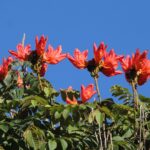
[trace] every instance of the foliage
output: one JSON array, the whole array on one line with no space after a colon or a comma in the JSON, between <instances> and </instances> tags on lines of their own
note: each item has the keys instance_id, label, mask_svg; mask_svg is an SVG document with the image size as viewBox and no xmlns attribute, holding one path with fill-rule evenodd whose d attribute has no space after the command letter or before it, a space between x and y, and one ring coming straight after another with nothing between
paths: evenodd
<instances>
[{"instance_id":1,"label":"foliage","mask_svg":"<svg viewBox=\"0 0 150 150\"><path fill-rule=\"evenodd\" d=\"M18 53L14 56L18 58L14 60L8 65L8 71L4 78L0 79L0 150L71 150L89 150L87 149L96 150L123 150L123 149L127 150L146 149L150 148L150 110L149 112L150 104L150 98L140 95L136 95L135 90L133 85L133 94L126 88L116 85L112 86L110 90L112 94L111 98L100 100L100 94L96 83L97 94L98 96L92 103L86 102L96 93L92 84L86 87L82 86L81 92L70 88L64 90L56 91L51 83L43 77L46 70L46 68L42 68L44 63L56 64L67 56L61 53L61 49L59 46L56 50L56 54L60 57L54 57L55 52L53 48L49 47L47 52L44 54L47 38L42 37L40 40L36 39L36 50L31 52L28 45L27 54L24 49L24 54L19 53L19 47L18 49ZM96 61L91 60L87 64L87 50L83 54L78 50L75 51L80 53L75 55L73 59L69 54L69 60L78 68L82 69L87 67L91 75L94 79L98 79L98 72L100 71L107 76L117 75L121 73L114 70L108 71L106 66L100 67L102 66L95 64L102 62L97 59L101 58L97 52L101 49L105 55L106 46L102 42L100 48L94 47L96 57ZM104 57L105 66L108 63L105 57L109 57L114 56L110 59L115 59L116 63L123 57L115 55L113 50ZM75 102L71 104L59 103L55 101L60 94L65 103L67 98L69 99L68 103ZM84 61L78 59L77 55L81 55ZM135 102L136 96L138 96L138 106ZM11 51L11 55L15 53ZM5 66L1 66L1 70ZM4 75L2 71L0 74ZM51 55L48 54L52 51Z\"/></svg>"}]
</instances>

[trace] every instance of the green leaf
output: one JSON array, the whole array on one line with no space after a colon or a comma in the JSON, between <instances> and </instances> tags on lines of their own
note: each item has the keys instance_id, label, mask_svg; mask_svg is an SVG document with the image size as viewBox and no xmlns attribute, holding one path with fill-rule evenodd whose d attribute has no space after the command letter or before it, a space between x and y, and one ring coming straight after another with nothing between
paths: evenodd
<instances>
[{"instance_id":1,"label":"green leaf","mask_svg":"<svg viewBox=\"0 0 150 150\"><path fill-rule=\"evenodd\" d=\"M132 95L127 88L124 88L119 85L115 85L113 86L112 86L110 90L112 94L112 96L118 97L118 100L123 100L124 103L129 103L130 101L128 100L132 100Z\"/></svg>"},{"instance_id":2,"label":"green leaf","mask_svg":"<svg viewBox=\"0 0 150 150\"><path fill-rule=\"evenodd\" d=\"M32 95L31 96L25 97L21 102L22 109L30 106L31 105L35 107L36 106L43 106L48 105L48 104L47 100L39 96L35 95L36 96Z\"/></svg>"},{"instance_id":3,"label":"green leaf","mask_svg":"<svg viewBox=\"0 0 150 150\"><path fill-rule=\"evenodd\" d=\"M139 93L139 98L142 102L149 103L150 103L150 98L144 96L140 94Z\"/></svg>"},{"instance_id":4,"label":"green leaf","mask_svg":"<svg viewBox=\"0 0 150 150\"><path fill-rule=\"evenodd\" d=\"M69 134L74 133L79 130L77 127L69 125L67 129L68 129L68 132Z\"/></svg>"},{"instance_id":5,"label":"green leaf","mask_svg":"<svg viewBox=\"0 0 150 150\"><path fill-rule=\"evenodd\" d=\"M133 108L127 105L119 104L114 104L113 107L114 109L121 110L129 111L133 112L135 110Z\"/></svg>"},{"instance_id":6,"label":"green leaf","mask_svg":"<svg viewBox=\"0 0 150 150\"><path fill-rule=\"evenodd\" d=\"M113 141L124 141L124 138L119 136L115 136L111 139L113 139Z\"/></svg>"},{"instance_id":7,"label":"green leaf","mask_svg":"<svg viewBox=\"0 0 150 150\"><path fill-rule=\"evenodd\" d=\"M45 136L44 131L37 127L33 125L30 125L25 131L23 134L23 136L25 140L29 146L36 150L40 149L44 149L46 143L44 139L45 139Z\"/></svg>"},{"instance_id":8,"label":"green leaf","mask_svg":"<svg viewBox=\"0 0 150 150\"><path fill-rule=\"evenodd\" d=\"M39 149L37 148L38 146L38 141L37 141L35 137L34 139L34 137L31 130L26 130L24 133L24 137L26 141L29 145L35 149Z\"/></svg>"},{"instance_id":9,"label":"green leaf","mask_svg":"<svg viewBox=\"0 0 150 150\"><path fill-rule=\"evenodd\" d=\"M0 104L4 102L4 100L1 96L0 99Z\"/></svg>"},{"instance_id":10,"label":"green leaf","mask_svg":"<svg viewBox=\"0 0 150 150\"><path fill-rule=\"evenodd\" d=\"M65 89L61 89L60 92L61 96L64 101L66 101L66 98L68 95L69 99L73 99L74 96L77 100L80 96L80 92L76 90L72 89L72 90Z\"/></svg>"},{"instance_id":11,"label":"green leaf","mask_svg":"<svg viewBox=\"0 0 150 150\"><path fill-rule=\"evenodd\" d=\"M46 97L49 97L50 95L50 88L48 87L44 87L44 92Z\"/></svg>"},{"instance_id":12,"label":"green leaf","mask_svg":"<svg viewBox=\"0 0 150 150\"><path fill-rule=\"evenodd\" d=\"M46 132L48 132L48 136L50 136L52 138L56 137L55 136L50 130L48 131Z\"/></svg>"},{"instance_id":13,"label":"green leaf","mask_svg":"<svg viewBox=\"0 0 150 150\"><path fill-rule=\"evenodd\" d=\"M114 118L114 115L111 110L104 106L103 106L99 108L101 112L102 112L108 116L112 118Z\"/></svg>"},{"instance_id":14,"label":"green leaf","mask_svg":"<svg viewBox=\"0 0 150 150\"><path fill-rule=\"evenodd\" d=\"M88 117L88 122L91 123L95 120L94 119L93 112L91 111Z\"/></svg>"},{"instance_id":15,"label":"green leaf","mask_svg":"<svg viewBox=\"0 0 150 150\"><path fill-rule=\"evenodd\" d=\"M57 142L54 140L49 140L48 143L49 150L55 150L57 147Z\"/></svg>"},{"instance_id":16,"label":"green leaf","mask_svg":"<svg viewBox=\"0 0 150 150\"><path fill-rule=\"evenodd\" d=\"M8 125L6 123L2 123L1 125L0 123L0 129L6 133L9 129Z\"/></svg>"},{"instance_id":17,"label":"green leaf","mask_svg":"<svg viewBox=\"0 0 150 150\"><path fill-rule=\"evenodd\" d=\"M96 111L95 109L95 118L97 122L99 125L100 127L102 125L104 118L103 114L97 109Z\"/></svg>"},{"instance_id":18,"label":"green leaf","mask_svg":"<svg viewBox=\"0 0 150 150\"><path fill-rule=\"evenodd\" d=\"M56 118L54 119L59 119L61 117L61 113L60 113L57 111L56 110L54 117Z\"/></svg>"},{"instance_id":19,"label":"green leaf","mask_svg":"<svg viewBox=\"0 0 150 150\"><path fill-rule=\"evenodd\" d=\"M126 130L128 131L123 135L123 138L129 138L133 135L133 131L130 129Z\"/></svg>"},{"instance_id":20,"label":"green leaf","mask_svg":"<svg viewBox=\"0 0 150 150\"><path fill-rule=\"evenodd\" d=\"M67 120L67 116L68 117L70 112L69 108L68 108L64 109L64 110L62 114L65 120L66 118Z\"/></svg>"},{"instance_id":21,"label":"green leaf","mask_svg":"<svg viewBox=\"0 0 150 150\"><path fill-rule=\"evenodd\" d=\"M67 142L63 139L60 139L61 145L63 150L66 150L68 146Z\"/></svg>"},{"instance_id":22,"label":"green leaf","mask_svg":"<svg viewBox=\"0 0 150 150\"><path fill-rule=\"evenodd\" d=\"M33 107L36 107L37 105L37 101L33 100L31 100L31 103Z\"/></svg>"}]
</instances>

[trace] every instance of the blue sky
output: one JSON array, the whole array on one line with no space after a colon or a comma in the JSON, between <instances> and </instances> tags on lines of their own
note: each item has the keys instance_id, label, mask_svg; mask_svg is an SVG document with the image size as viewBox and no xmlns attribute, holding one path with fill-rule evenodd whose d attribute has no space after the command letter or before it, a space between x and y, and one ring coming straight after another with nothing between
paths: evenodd
<instances>
[{"instance_id":1,"label":"blue sky","mask_svg":"<svg viewBox=\"0 0 150 150\"><path fill-rule=\"evenodd\" d=\"M131 54L135 52L136 48L140 48L140 50L150 49L150 8L149 10L150 2L149 0L140 1L142 0L92 0L43 0L0 0L0 49L1 53L0 58L9 56L8 51L10 49L16 50L16 46L21 40L24 32L26 35L26 44L31 44L33 50L35 47L35 35L41 36L43 34L49 38L47 42L55 47L61 44L63 48L63 52L68 52L72 54L75 48L78 48L82 51L88 48L89 52L89 59L93 57L93 49L92 49L94 41L98 44L103 40L108 46L108 50L114 48L117 54ZM46 78L53 84L56 89L65 88L71 85L76 89L80 89L81 84L87 85L94 82L86 70L79 70L73 67L67 59L57 65L49 65L48 71L46 74ZM110 87L116 83L128 88L129 84L125 81L124 75L119 75L115 77L106 77L101 74L100 76L99 83L103 99L104 98L112 96L109 91ZM150 80L147 83L139 88L140 93L146 96L150 96L149 92L150 86Z\"/></svg>"}]
</instances>

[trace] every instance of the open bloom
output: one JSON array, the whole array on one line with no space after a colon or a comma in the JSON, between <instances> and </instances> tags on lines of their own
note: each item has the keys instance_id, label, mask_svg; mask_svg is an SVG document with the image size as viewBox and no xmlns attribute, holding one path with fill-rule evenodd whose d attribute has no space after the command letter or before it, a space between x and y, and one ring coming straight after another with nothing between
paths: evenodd
<instances>
[{"instance_id":1,"label":"open bloom","mask_svg":"<svg viewBox=\"0 0 150 150\"><path fill-rule=\"evenodd\" d=\"M40 71L40 76L44 76L46 71L47 71L48 65L45 63L43 63Z\"/></svg>"},{"instance_id":2,"label":"open bloom","mask_svg":"<svg viewBox=\"0 0 150 150\"><path fill-rule=\"evenodd\" d=\"M2 81L7 75L9 70L9 66L13 60L13 58L12 57L8 57L6 60L4 57L2 65L0 65L0 81Z\"/></svg>"},{"instance_id":3,"label":"open bloom","mask_svg":"<svg viewBox=\"0 0 150 150\"><path fill-rule=\"evenodd\" d=\"M145 60L144 63L145 63L142 68L142 69L139 70L138 80L138 84L141 85L145 83L149 78L150 80L150 60Z\"/></svg>"},{"instance_id":4,"label":"open bloom","mask_svg":"<svg viewBox=\"0 0 150 150\"><path fill-rule=\"evenodd\" d=\"M36 46L36 52L38 56L44 55L43 54L46 48L47 38L48 37L45 38L43 34L40 39L39 41L38 37L37 35L35 40Z\"/></svg>"},{"instance_id":5,"label":"open bloom","mask_svg":"<svg viewBox=\"0 0 150 150\"><path fill-rule=\"evenodd\" d=\"M68 53L67 57L72 64L79 69L83 69L87 67L87 62L88 50L85 50L82 52L81 53L79 49L75 49L74 52L74 57L73 57L69 54Z\"/></svg>"},{"instance_id":6,"label":"open bloom","mask_svg":"<svg viewBox=\"0 0 150 150\"><path fill-rule=\"evenodd\" d=\"M30 45L25 46L25 48L21 43L17 45L17 52L13 51L14 50L9 50L10 55L11 54L21 61L25 61L29 59L28 58L31 52L31 48Z\"/></svg>"},{"instance_id":7,"label":"open bloom","mask_svg":"<svg viewBox=\"0 0 150 150\"><path fill-rule=\"evenodd\" d=\"M115 54L114 50L112 48L108 54L106 51L104 58L104 60L102 64L102 68L101 71L104 75L109 76L113 76L119 74L120 74L123 72L119 70L115 70L118 68L118 63L123 57L124 56L119 56Z\"/></svg>"},{"instance_id":8,"label":"open bloom","mask_svg":"<svg viewBox=\"0 0 150 150\"><path fill-rule=\"evenodd\" d=\"M62 54L61 51L62 53L62 47L60 46L57 47L55 51L51 45L50 46L49 44L48 49L45 53L44 51L43 60L43 61L48 63L51 64L56 64L60 62L61 61L66 58L66 54Z\"/></svg>"},{"instance_id":9,"label":"open bloom","mask_svg":"<svg viewBox=\"0 0 150 150\"><path fill-rule=\"evenodd\" d=\"M95 43L94 43L93 47L94 53L94 59L96 64L99 64L104 56L106 52L107 45L104 44L104 42L101 42L98 48L97 47Z\"/></svg>"},{"instance_id":10,"label":"open bloom","mask_svg":"<svg viewBox=\"0 0 150 150\"><path fill-rule=\"evenodd\" d=\"M81 101L78 101L75 97L75 96L74 94L72 99L70 99L67 95L66 99L66 103L69 104L82 104L88 101L96 92L94 89L94 85L93 84L89 84L86 88L84 85L81 85L81 89L80 94ZM72 87L69 87L66 92L69 92L71 90L72 92Z\"/></svg>"},{"instance_id":11,"label":"open bloom","mask_svg":"<svg viewBox=\"0 0 150 150\"><path fill-rule=\"evenodd\" d=\"M81 97L82 103L84 103L90 99L96 92L94 89L94 85L93 84L89 84L86 88L83 84L81 87L81 91L80 95Z\"/></svg>"},{"instance_id":12,"label":"open bloom","mask_svg":"<svg viewBox=\"0 0 150 150\"><path fill-rule=\"evenodd\" d=\"M148 52L146 50L142 53L140 55L140 51L137 49L135 54L132 55L132 57L128 56L125 58L121 60L121 62L122 68L125 73L126 78L129 83L132 81L137 82L138 85L143 85L150 77L150 60L147 59L147 54Z\"/></svg>"}]
</instances>

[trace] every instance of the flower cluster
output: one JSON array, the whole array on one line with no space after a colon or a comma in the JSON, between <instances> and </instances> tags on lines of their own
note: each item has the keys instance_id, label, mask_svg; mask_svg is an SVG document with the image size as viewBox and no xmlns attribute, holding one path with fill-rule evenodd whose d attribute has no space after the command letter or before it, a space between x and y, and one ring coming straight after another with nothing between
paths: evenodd
<instances>
[{"instance_id":1,"label":"flower cluster","mask_svg":"<svg viewBox=\"0 0 150 150\"><path fill-rule=\"evenodd\" d=\"M13 58L12 57L8 57L6 60L4 57L2 65L0 65L0 81L2 81L7 75L10 68L9 67L11 63L13 60Z\"/></svg>"},{"instance_id":2,"label":"flower cluster","mask_svg":"<svg viewBox=\"0 0 150 150\"><path fill-rule=\"evenodd\" d=\"M50 64L56 64L60 62L61 61L66 58L66 54L61 54L62 50L61 46L59 46L54 50L52 46L50 45L49 44L48 48L46 52L46 46L48 38L47 37L45 38L43 34L40 39L40 41L37 36L35 39L35 50L33 51L31 51L31 49L30 45L28 45L24 47L24 45L20 44L17 45L17 52L13 51L14 50L9 50L10 54L11 54L16 58L21 61L25 61L32 60L30 61L34 64L38 64L38 67L40 68L36 68L36 70L41 76L45 76L44 75L48 67L47 63Z\"/></svg>"},{"instance_id":3,"label":"flower cluster","mask_svg":"<svg viewBox=\"0 0 150 150\"><path fill-rule=\"evenodd\" d=\"M126 78L129 83L132 82L134 82L139 85L143 85L150 77L150 60L148 60L147 55L148 51L146 50L142 53L140 55L140 51L137 49L135 54L133 54L131 58L129 55L125 58L121 60L121 62L122 68L125 73Z\"/></svg>"},{"instance_id":4,"label":"flower cluster","mask_svg":"<svg viewBox=\"0 0 150 150\"><path fill-rule=\"evenodd\" d=\"M20 43L17 46L17 51L9 50L9 52L15 59L11 57L4 59L2 65L0 65L0 81L2 81L7 75L10 68L12 61L17 59L22 62L28 61L32 63L31 68L40 76L44 76L49 64L56 64L66 58L78 69L86 69L90 72L91 76L95 79L99 77L99 72L103 73L104 75L109 77L124 73L127 81L131 84L134 83L134 85L143 85L150 77L150 61L147 56L148 52L147 50L141 53L137 48L135 54L129 55L125 57L122 55L117 55L112 48L108 53L107 49L107 45L102 42L97 46L94 42L93 49L93 58L90 60L88 60L88 51L87 49L81 52L77 47L74 51L74 55L72 57L69 53L67 54L63 54L61 44L55 49L50 45L46 48L48 38L43 35L40 38L36 37L35 40L35 50L31 50L31 46L29 44L25 46ZM67 94L68 92L72 91L72 87L65 91L66 95L65 101L69 104L75 104L84 103L88 101L96 92L93 84L90 84L86 87L82 84L81 89L80 95L81 101L78 101L76 96L70 97ZM17 83L18 87L23 87L23 81L18 71L17 74L18 79ZM123 72L117 69L120 61Z\"/></svg>"},{"instance_id":5,"label":"flower cluster","mask_svg":"<svg viewBox=\"0 0 150 150\"><path fill-rule=\"evenodd\" d=\"M73 93L71 96L72 98L69 97L69 92L73 92L73 91L72 87L70 87L66 90L65 91L66 97L65 97L67 105L68 104L81 104L87 102L96 92L94 89L94 85L93 84L89 84L89 85L85 87L84 85L81 85L81 90L80 95L81 101L78 101L75 95Z\"/></svg>"},{"instance_id":6,"label":"flower cluster","mask_svg":"<svg viewBox=\"0 0 150 150\"><path fill-rule=\"evenodd\" d=\"M111 49L109 53L106 51L107 47L102 41L98 47L97 47L95 43L94 43L93 47L94 57L92 60L87 61L88 51L89 50L86 50L82 52L79 51L81 50L75 49L74 53L74 57L72 57L69 53L67 56L69 60L73 65L79 69L82 69L87 68L90 72L92 76L98 76L98 72L102 72L104 75L108 76L112 76L123 73L122 72L122 71L117 70L118 66L118 62L124 57L122 56L117 56L113 49L112 50Z\"/></svg>"}]
</instances>

